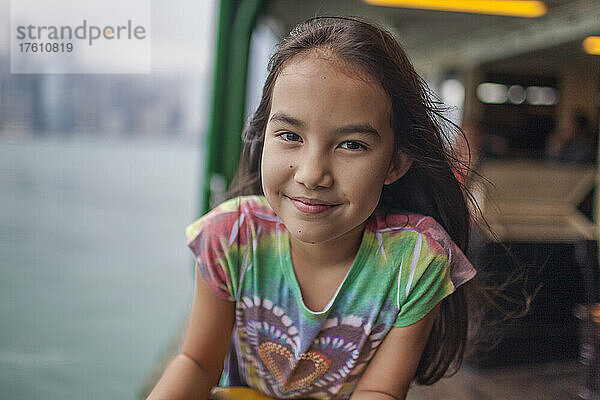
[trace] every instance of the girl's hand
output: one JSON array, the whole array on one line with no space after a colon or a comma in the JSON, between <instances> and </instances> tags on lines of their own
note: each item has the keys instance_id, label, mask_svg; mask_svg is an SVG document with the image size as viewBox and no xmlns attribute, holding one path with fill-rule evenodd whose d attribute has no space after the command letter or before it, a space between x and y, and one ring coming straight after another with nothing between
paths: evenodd
<instances>
[{"instance_id":1,"label":"girl's hand","mask_svg":"<svg viewBox=\"0 0 600 400\"><path fill-rule=\"evenodd\" d=\"M410 326L392 328L386 336L360 379L352 396L351 400L370 399L401 400L405 398L411 382L414 377L420 358L428 339L431 329L439 311L439 304L423 318Z\"/></svg>"}]
</instances>

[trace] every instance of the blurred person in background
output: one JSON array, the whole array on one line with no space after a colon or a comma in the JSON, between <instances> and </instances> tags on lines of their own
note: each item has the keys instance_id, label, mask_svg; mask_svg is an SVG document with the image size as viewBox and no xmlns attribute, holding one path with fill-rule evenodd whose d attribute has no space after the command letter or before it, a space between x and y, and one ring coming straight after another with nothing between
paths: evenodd
<instances>
[{"instance_id":1,"label":"blurred person in background","mask_svg":"<svg viewBox=\"0 0 600 400\"><path fill-rule=\"evenodd\" d=\"M546 153L548 157L553 160L572 162L588 163L595 162L596 158L596 149L597 133L591 128L589 120L586 114L580 110L573 113L571 119L561 126L550 135L546 147Z\"/></svg>"}]
</instances>

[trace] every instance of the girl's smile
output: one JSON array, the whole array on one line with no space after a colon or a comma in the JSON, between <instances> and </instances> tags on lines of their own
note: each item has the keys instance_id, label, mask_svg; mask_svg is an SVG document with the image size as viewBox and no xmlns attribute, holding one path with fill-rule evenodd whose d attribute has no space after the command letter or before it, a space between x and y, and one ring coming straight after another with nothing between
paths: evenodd
<instances>
[{"instance_id":1,"label":"girl's smile","mask_svg":"<svg viewBox=\"0 0 600 400\"><path fill-rule=\"evenodd\" d=\"M339 204L330 203L322 200L317 199L313 199L302 197L293 197L285 196L290 199L296 208L301 212L309 214L317 214L326 211L331 210Z\"/></svg>"},{"instance_id":2,"label":"girl's smile","mask_svg":"<svg viewBox=\"0 0 600 400\"><path fill-rule=\"evenodd\" d=\"M405 172L404 168L393 169L394 134L390 122L391 107L389 99L381 86L353 68L314 52L310 54L293 58L276 79L271 100L271 110L265 132L261 169L263 190L267 201L291 234L292 248L303 243L336 245L330 248L356 246L360 240L364 224L377 206L384 184L392 183Z\"/></svg>"}]
</instances>

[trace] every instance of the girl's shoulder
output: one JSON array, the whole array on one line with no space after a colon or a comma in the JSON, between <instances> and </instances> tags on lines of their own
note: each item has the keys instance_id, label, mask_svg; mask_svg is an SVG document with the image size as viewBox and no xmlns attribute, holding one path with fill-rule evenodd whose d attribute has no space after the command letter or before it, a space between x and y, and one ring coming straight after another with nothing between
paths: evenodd
<instances>
[{"instance_id":1,"label":"girl's shoulder","mask_svg":"<svg viewBox=\"0 0 600 400\"><path fill-rule=\"evenodd\" d=\"M472 265L458 245L453 240L441 224L436 221L433 217L409 212L385 212L377 211L371 229L385 241L383 237L386 232L388 233L387 238L388 242L401 241L406 236L409 231L411 236L417 235L427 242L427 248L436 255L445 258L452 267L452 277L453 283L457 286L470 279L477 273Z\"/></svg>"},{"instance_id":2,"label":"girl's shoulder","mask_svg":"<svg viewBox=\"0 0 600 400\"><path fill-rule=\"evenodd\" d=\"M413 232L423 235L434 249L445 252L445 248L454 243L444 228L432 217L410 212L397 211L399 212L381 211L378 210L370 229L379 234L388 232L390 238L395 238L408 232Z\"/></svg>"},{"instance_id":3,"label":"girl's shoulder","mask_svg":"<svg viewBox=\"0 0 600 400\"><path fill-rule=\"evenodd\" d=\"M257 221L260 223L275 224L281 222L270 207L264 196L254 195L247 195L233 198L225 201L186 227L185 232L188 244L195 240L200 232L208 230L213 234L226 233L231 232L232 227L241 227Z\"/></svg>"}]
</instances>

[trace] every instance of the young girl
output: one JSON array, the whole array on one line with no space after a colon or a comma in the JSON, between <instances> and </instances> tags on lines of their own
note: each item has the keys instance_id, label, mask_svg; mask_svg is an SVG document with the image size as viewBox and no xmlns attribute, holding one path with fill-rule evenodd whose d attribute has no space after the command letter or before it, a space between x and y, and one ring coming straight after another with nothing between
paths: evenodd
<instances>
[{"instance_id":1,"label":"young girl","mask_svg":"<svg viewBox=\"0 0 600 400\"><path fill-rule=\"evenodd\" d=\"M463 191L454 174L454 160L446 147L438 110L398 42L385 30L361 19L316 17L299 25L283 40L271 61L260 104L243 135L244 149L230 199L187 228L188 243L197 260L197 289L181 354L170 364L149 399L206 398L221 376L220 386L247 386L273 398L362 399L404 399L411 381L428 385L440 379L452 365L459 367L466 339L468 316L463 285L476 274L463 253L467 246L469 215Z\"/></svg>"}]
</instances>

